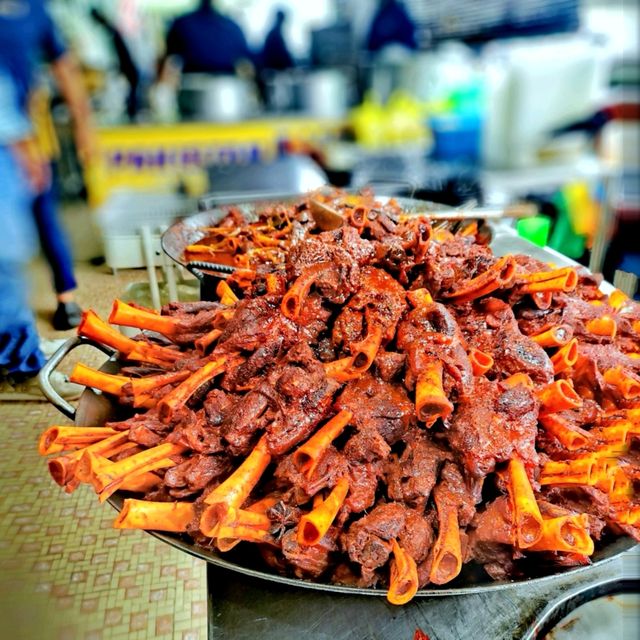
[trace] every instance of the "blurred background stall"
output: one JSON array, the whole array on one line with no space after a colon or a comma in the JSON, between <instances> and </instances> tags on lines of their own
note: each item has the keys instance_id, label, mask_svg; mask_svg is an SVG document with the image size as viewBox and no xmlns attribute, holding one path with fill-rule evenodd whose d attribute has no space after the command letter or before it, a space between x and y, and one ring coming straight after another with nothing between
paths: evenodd
<instances>
[{"instance_id":1,"label":"blurred background stall","mask_svg":"<svg viewBox=\"0 0 640 640\"><path fill-rule=\"evenodd\" d=\"M632 241L638 225L638 32L638 4L630 0L490 0L483 2L404 0L318 0L310 4L284 0L52 0L46 5L81 68L83 86L90 95L99 152L90 162L79 163L72 112L47 75L41 74L52 96L53 121L60 148L58 179L65 217L79 263L105 256L111 269L145 266L138 235L111 228L118 211L127 211L127 230L150 227L152 250L158 254L159 229L195 207L195 199L207 192L228 191L224 176L251 168L242 184L244 195L258 188L256 167L265 167L274 193L291 190L291 180L273 168L285 155L312 158L331 184L358 189L371 184L388 193L421 197L454 206L476 203L502 206L524 198L537 204L539 217L517 223L520 232L554 248L614 280L617 270L638 275L640 258ZM123 259L126 234L137 249Z\"/></svg>"},{"instance_id":2,"label":"blurred background stall","mask_svg":"<svg viewBox=\"0 0 640 640\"><path fill-rule=\"evenodd\" d=\"M330 181L341 186L382 185L386 188L460 206L471 198L496 205L527 197L537 203L546 219L547 239L554 247L613 278L616 269L639 272L634 248L618 244L619 229L636 229L637 193L638 65L637 3L632 1L576 0L489 0L483 3L382 0L295 2L291 0L194 1L122 0L52 0L49 8L82 64L99 126L100 160L81 170L75 159L63 104L54 109L63 151L61 180L67 201L86 197L90 207L103 212L112 198L122 203L122 192L146 191L197 195L218 189L210 180L212 166L270 163L283 154L308 154L321 164Z\"/></svg>"}]
</instances>

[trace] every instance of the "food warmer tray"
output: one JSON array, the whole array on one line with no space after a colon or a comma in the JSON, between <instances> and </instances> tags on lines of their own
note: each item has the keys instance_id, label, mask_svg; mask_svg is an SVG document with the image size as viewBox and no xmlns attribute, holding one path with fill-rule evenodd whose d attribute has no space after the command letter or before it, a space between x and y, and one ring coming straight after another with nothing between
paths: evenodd
<instances>
[{"instance_id":1,"label":"food warmer tray","mask_svg":"<svg viewBox=\"0 0 640 640\"><path fill-rule=\"evenodd\" d=\"M223 555L196 546L182 536L150 532L155 537L208 563L209 621L209 638L224 639L259 637L264 640L276 640L306 638L322 640L412 640L415 629L420 628L433 640L507 640L522 638L548 603L568 591L601 581L617 580L625 567L640 565L640 548L629 538L616 539L595 553L592 565L568 569L557 573L520 581L496 582L468 575L459 578L448 588L419 589L413 601L402 607L394 607L385 600L386 591L311 582L272 574L255 562L229 554ZM88 426L101 425L117 413L117 408L106 396L86 388L76 409L54 391L49 381L50 375L71 350L80 345L93 345L111 356L102 369L113 374L120 367L111 350L84 338L71 338L52 357L41 371L40 380L45 395L63 413L78 425ZM496 254L522 253L560 266L577 264L551 249L538 247L519 237L507 224L500 223L492 226L492 248ZM117 509L122 505L123 496L116 494L108 501ZM611 285L603 282L602 290L611 291Z\"/></svg>"}]
</instances>

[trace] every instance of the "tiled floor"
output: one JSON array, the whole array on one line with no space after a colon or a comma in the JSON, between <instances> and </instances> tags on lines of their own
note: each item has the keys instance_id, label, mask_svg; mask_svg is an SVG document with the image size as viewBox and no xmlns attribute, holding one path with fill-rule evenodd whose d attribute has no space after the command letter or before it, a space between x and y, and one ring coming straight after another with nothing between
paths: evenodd
<instances>
[{"instance_id":1,"label":"tiled floor","mask_svg":"<svg viewBox=\"0 0 640 640\"><path fill-rule=\"evenodd\" d=\"M0 497L0 638L14 640L140 640L149 638L206 639L206 569L204 563L176 550L140 531L117 531L110 528L116 512L108 505L100 505L89 487L82 487L70 495L65 494L49 477L44 460L37 455L36 446L38 436L48 425L67 422L54 408L45 403L1 403L0 408L0 476L3 482ZM106 269L83 264L78 266L79 300L84 307L91 306L103 315L107 313L112 300L130 282L144 279L144 271L124 272L112 277ZM53 333L47 321L53 305L45 267L40 263L33 268L33 299L42 336L60 338L68 334ZM83 354L85 363L97 355Z\"/></svg>"}]
</instances>

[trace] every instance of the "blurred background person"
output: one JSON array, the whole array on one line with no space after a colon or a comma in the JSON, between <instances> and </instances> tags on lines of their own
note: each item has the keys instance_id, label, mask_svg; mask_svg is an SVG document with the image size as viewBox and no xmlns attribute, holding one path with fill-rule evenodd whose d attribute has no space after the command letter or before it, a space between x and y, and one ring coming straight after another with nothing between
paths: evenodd
<instances>
[{"instance_id":1,"label":"blurred background person","mask_svg":"<svg viewBox=\"0 0 640 640\"><path fill-rule=\"evenodd\" d=\"M413 51L417 49L416 37L415 33L416 29L415 24L408 12L400 0L380 0L379 6L372 20L367 37L367 49L371 52L376 54L392 44Z\"/></svg>"},{"instance_id":2,"label":"blurred background person","mask_svg":"<svg viewBox=\"0 0 640 640\"><path fill-rule=\"evenodd\" d=\"M167 33L166 58L178 58L183 73L208 73L231 74L235 73L239 64L245 61L252 61L253 57L241 28L235 21L219 12L212 0L201 0L198 8L194 11L178 17L171 25Z\"/></svg>"},{"instance_id":3,"label":"blurred background person","mask_svg":"<svg viewBox=\"0 0 640 640\"><path fill-rule=\"evenodd\" d=\"M117 59L118 70L126 80L129 87L126 103L126 112L130 121L134 122L140 109L140 87L141 75L137 65L133 58L128 44L120 31L112 21L101 11L95 7L91 9L90 15L104 30L108 35L114 52Z\"/></svg>"},{"instance_id":4,"label":"blurred background person","mask_svg":"<svg viewBox=\"0 0 640 640\"><path fill-rule=\"evenodd\" d=\"M33 194L47 188L49 177L46 164L38 157L38 151L32 142L30 125L19 105L18 92L12 77L0 67L0 195L0 226L3 230L0 234L0 398L15 400L44 400L35 377L46 360L44 351L51 352L49 341L40 341L27 295L28 287L25 275L26 267L34 252L36 231L30 208ZM61 374L55 372L51 381L64 397L76 396L80 387L68 384Z\"/></svg>"},{"instance_id":5,"label":"blurred background person","mask_svg":"<svg viewBox=\"0 0 640 640\"><path fill-rule=\"evenodd\" d=\"M288 48L284 35L283 30L287 15L283 9L279 9L276 13L274 22L266 37L262 52L262 64L264 68L277 71L281 71L289 69L295 66L294 60Z\"/></svg>"},{"instance_id":6,"label":"blurred background person","mask_svg":"<svg viewBox=\"0 0 640 640\"><path fill-rule=\"evenodd\" d=\"M49 62L51 72L68 107L74 126L73 133L79 159L83 163L89 162L96 152L90 106L76 64L66 49L50 17L42 0L0 0L3 6L0 11L0 65L12 78L16 88L19 109L31 115L33 142L39 149L42 161L48 165L50 177L53 173L52 161L58 149L48 107L48 101L39 90L36 82L38 62ZM51 268L57 304L52 321L55 330L66 330L79 325L82 310L75 301L74 294L77 284L74 274L72 256L69 243L58 216L55 184L51 176L46 186L33 200L32 208L42 248Z\"/></svg>"}]
</instances>

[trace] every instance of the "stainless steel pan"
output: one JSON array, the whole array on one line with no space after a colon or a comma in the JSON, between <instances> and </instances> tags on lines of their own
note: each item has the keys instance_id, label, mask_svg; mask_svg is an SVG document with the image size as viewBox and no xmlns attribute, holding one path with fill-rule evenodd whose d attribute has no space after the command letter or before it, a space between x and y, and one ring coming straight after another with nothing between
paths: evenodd
<instances>
[{"instance_id":1,"label":"stainless steel pan","mask_svg":"<svg viewBox=\"0 0 640 640\"><path fill-rule=\"evenodd\" d=\"M356 594L367 596L385 596L386 591L378 589L368 589L327 584L280 576L269 572L263 568L255 550L249 545L240 545L228 554L220 554L215 551L199 547L183 536L151 532L153 536L183 551L217 566L258 578L287 585L335 593ZM102 369L113 374L119 370L117 355L104 347L84 338L71 338L49 360L40 373L40 382L47 397L63 414L80 426L102 426L107 420L122 416L122 408L102 394L89 389L84 391L75 409L55 392L50 382L51 374L70 351L83 344L93 345L111 356ZM418 590L417 597L455 595L497 591L527 584L534 585L550 581L560 576L577 575L590 567L563 569L556 568L554 573L533 578L503 582L490 581L481 571L466 567L463 573L447 587ZM539 248L520 238L510 228L494 228L492 247L497 255L508 253L523 253L561 265L576 264L567 258L551 250ZM631 538L621 538L602 546L592 557L593 565L600 565L616 557L635 546ZM165 245L175 241L174 249L186 241L190 233L197 233L197 227L202 225L210 212L200 214L172 235ZM120 493L110 499L110 503L118 510L124 498ZM608 284L602 288L610 289Z\"/></svg>"}]
</instances>

